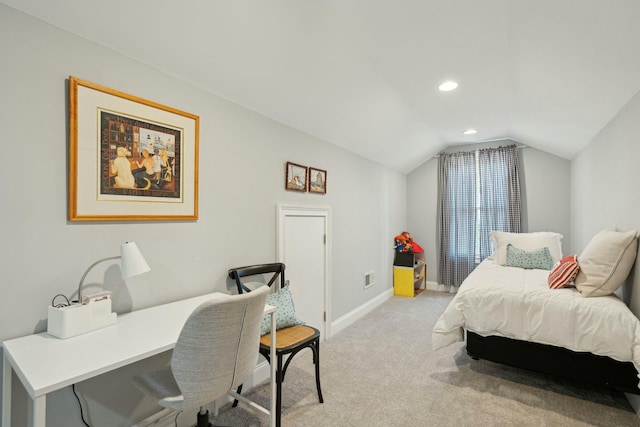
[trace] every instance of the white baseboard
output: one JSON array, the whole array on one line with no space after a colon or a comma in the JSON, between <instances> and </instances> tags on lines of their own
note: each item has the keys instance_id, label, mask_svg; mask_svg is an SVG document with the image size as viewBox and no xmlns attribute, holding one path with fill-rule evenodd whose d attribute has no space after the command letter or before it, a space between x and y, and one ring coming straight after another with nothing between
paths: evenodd
<instances>
[{"instance_id":1,"label":"white baseboard","mask_svg":"<svg viewBox=\"0 0 640 427\"><path fill-rule=\"evenodd\" d=\"M349 326L362 317L382 304L393 296L393 289L389 289L381 294L332 322L330 328L331 330L330 337Z\"/></svg>"},{"instance_id":2,"label":"white baseboard","mask_svg":"<svg viewBox=\"0 0 640 427\"><path fill-rule=\"evenodd\" d=\"M167 409L163 409L133 425L132 427L147 427L152 426L157 427L161 427L173 425L174 411Z\"/></svg>"},{"instance_id":3,"label":"white baseboard","mask_svg":"<svg viewBox=\"0 0 640 427\"><path fill-rule=\"evenodd\" d=\"M442 285L432 281L427 281L426 284L426 289L429 290L439 291L441 292L456 293L458 289L458 288L454 286Z\"/></svg>"}]
</instances>

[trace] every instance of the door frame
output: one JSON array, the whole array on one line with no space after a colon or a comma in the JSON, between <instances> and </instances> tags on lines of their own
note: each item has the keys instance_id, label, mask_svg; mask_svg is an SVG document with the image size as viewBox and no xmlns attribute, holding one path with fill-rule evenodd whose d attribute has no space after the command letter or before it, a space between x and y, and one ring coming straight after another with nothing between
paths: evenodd
<instances>
[{"instance_id":1,"label":"door frame","mask_svg":"<svg viewBox=\"0 0 640 427\"><path fill-rule=\"evenodd\" d=\"M325 258L324 273L325 278L324 287L324 308L325 314L324 327L322 332L324 339L328 339L331 335L331 230L331 208L322 206L305 206L280 203L277 206L277 240L276 255L278 262L284 262L284 250L285 242L284 235L285 221L288 216L296 216L321 217L325 219L325 227L324 231L325 237L324 254Z\"/></svg>"}]
</instances>

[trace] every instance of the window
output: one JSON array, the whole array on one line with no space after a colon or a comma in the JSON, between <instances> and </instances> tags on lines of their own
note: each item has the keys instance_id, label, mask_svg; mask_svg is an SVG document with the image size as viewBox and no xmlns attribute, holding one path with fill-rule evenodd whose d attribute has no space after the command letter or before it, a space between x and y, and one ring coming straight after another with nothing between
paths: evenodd
<instances>
[{"instance_id":1,"label":"window","mask_svg":"<svg viewBox=\"0 0 640 427\"><path fill-rule=\"evenodd\" d=\"M481 260L489 256L492 250L489 233L494 230L518 232L520 228L521 209L518 154L516 146L512 146L441 155L439 161L439 206L440 256L439 280L441 284L458 286Z\"/></svg>"}]
</instances>

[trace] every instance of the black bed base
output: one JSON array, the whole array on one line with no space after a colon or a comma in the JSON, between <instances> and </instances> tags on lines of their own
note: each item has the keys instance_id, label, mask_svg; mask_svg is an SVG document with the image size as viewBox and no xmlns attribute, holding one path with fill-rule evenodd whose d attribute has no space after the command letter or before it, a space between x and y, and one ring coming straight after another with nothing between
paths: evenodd
<instances>
[{"instance_id":1,"label":"black bed base","mask_svg":"<svg viewBox=\"0 0 640 427\"><path fill-rule=\"evenodd\" d=\"M584 352L575 352L564 348L495 336L483 337L471 331L467 331L467 354L474 359L482 359L582 382L624 392L640 394L638 374L632 362L622 362L606 357Z\"/></svg>"}]
</instances>

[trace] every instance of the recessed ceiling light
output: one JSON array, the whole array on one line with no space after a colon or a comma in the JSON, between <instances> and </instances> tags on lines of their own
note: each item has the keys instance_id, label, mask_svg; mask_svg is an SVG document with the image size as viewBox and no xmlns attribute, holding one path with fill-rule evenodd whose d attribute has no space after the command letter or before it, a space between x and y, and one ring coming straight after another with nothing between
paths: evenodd
<instances>
[{"instance_id":1,"label":"recessed ceiling light","mask_svg":"<svg viewBox=\"0 0 640 427\"><path fill-rule=\"evenodd\" d=\"M477 129L468 129L464 131L464 134L467 135L472 135L477 133L478 132Z\"/></svg>"},{"instance_id":2,"label":"recessed ceiling light","mask_svg":"<svg viewBox=\"0 0 640 427\"><path fill-rule=\"evenodd\" d=\"M439 90L444 92L453 90L457 88L458 87L458 83L454 81L446 81L439 85Z\"/></svg>"}]
</instances>

